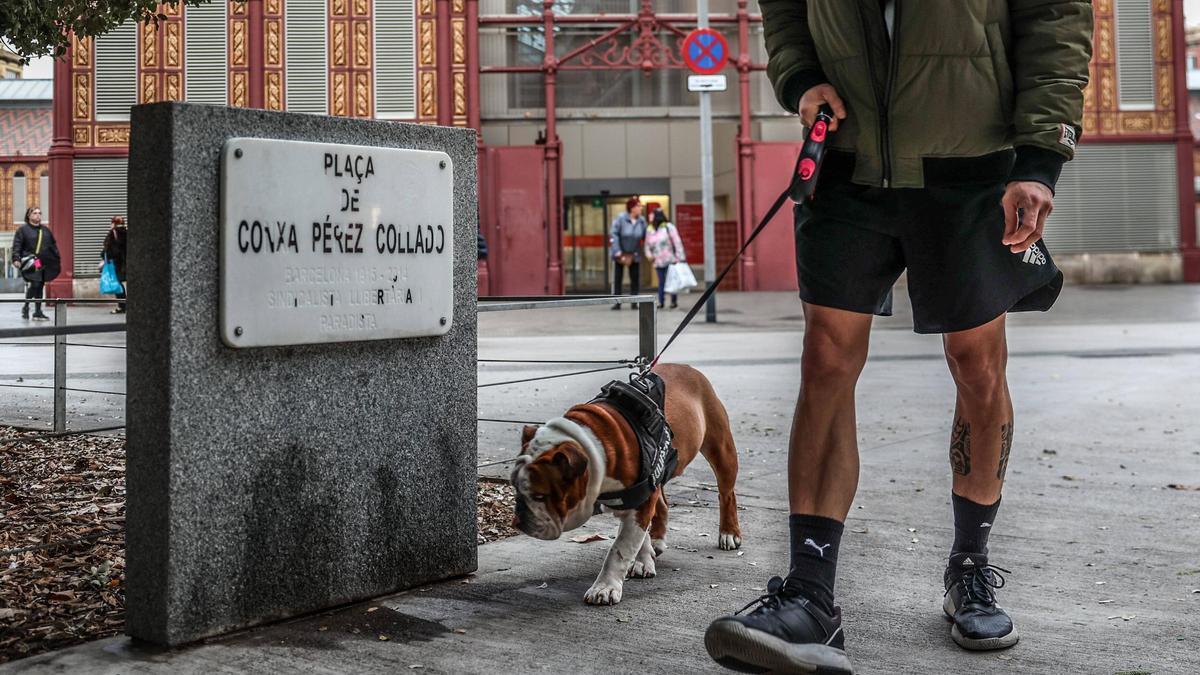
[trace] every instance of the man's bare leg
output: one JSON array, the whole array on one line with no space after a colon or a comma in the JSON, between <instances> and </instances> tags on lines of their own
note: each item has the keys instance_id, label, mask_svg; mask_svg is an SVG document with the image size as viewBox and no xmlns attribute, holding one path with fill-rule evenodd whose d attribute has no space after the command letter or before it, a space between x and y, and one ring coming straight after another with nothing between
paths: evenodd
<instances>
[{"instance_id":1,"label":"man's bare leg","mask_svg":"<svg viewBox=\"0 0 1200 675\"><path fill-rule=\"evenodd\" d=\"M956 408L950 450L954 493L979 504L992 504L1000 498L1011 445L1013 429L1013 410L1006 378L1007 352L1005 329L1005 315L977 328L943 335L944 345L948 365L957 389Z\"/></svg>"},{"instance_id":2,"label":"man's bare leg","mask_svg":"<svg viewBox=\"0 0 1200 675\"><path fill-rule=\"evenodd\" d=\"M857 490L859 471L855 406L855 387L867 357L872 316L804 303L806 321L801 368L801 388L791 430L788 467L790 512L844 521Z\"/></svg>"},{"instance_id":3,"label":"man's bare leg","mask_svg":"<svg viewBox=\"0 0 1200 675\"><path fill-rule=\"evenodd\" d=\"M1007 352L1004 316L977 328L944 335L944 346L948 365L957 388L956 407L950 446L950 461L954 476L952 500L955 525L955 537L944 579L947 591L943 610L955 620L951 635L960 646L975 650L1004 648L1017 643L1018 635L1009 616L996 605L994 591L999 583L995 571L988 566L988 541L999 507L1002 488L1013 439L1013 410L1006 378Z\"/></svg>"},{"instance_id":4,"label":"man's bare leg","mask_svg":"<svg viewBox=\"0 0 1200 675\"><path fill-rule=\"evenodd\" d=\"M838 552L844 521L857 490L859 470L855 408L855 388L867 357L872 315L804 304L806 321L801 368L801 387L792 426L789 451L790 553L789 583L795 584L805 596L829 614L834 614L833 592Z\"/></svg>"}]
</instances>

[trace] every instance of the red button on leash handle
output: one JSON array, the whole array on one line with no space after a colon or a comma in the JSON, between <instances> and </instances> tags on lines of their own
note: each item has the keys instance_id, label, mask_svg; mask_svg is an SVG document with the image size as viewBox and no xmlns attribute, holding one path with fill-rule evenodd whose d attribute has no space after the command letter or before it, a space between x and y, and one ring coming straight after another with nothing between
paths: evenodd
<instances>
[{"instance_id":1,"label":"red button on leash handle","mask_svg":"<svg viewBox=\"0 0 1200 675\"><path fill-rule=\"evenodd\" d=\"M814 125L810 135L810 139L816 142L824 142L826 137L827 125L825 121L818 118L818 120Z\"/></svg>"},{"instance_id":2,"label":"red button on leash handle","mask_svg":"<svg viewBox=\"0 0 1200 675\"><path fill-rule=\"evenodd\" d=\"M799 176L801 180L808 180L816 173L817 167L816 162L811 158L806 157L801 159L800 165Z\"/></svg>"},{"instance_id":3,"label":"red button on leash handle","mask_svg":"<svg viewBox=\"0 0 1200 675\"><path fill-rule=\"evenodd\" d=\"M820 169L824 156L829 133L829 124L833 121L832 110L827 106L821 106L813 125L809 131L798 158L795 171L789 193L792 200L798 203L811 198L815 190Z\"/></svg>"}]
</instances>

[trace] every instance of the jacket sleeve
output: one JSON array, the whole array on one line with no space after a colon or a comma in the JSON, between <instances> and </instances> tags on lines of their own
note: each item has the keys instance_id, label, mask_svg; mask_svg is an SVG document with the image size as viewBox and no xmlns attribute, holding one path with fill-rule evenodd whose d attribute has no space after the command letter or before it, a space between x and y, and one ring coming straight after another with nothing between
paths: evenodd
<instances>
[{"instance_id":1,"label":"jacket sleeve","mask_svg":"<svg viewBox=\"0 0 1200 675\"><path fill-rule=\"evenodd\" d=\"M763 15L764 36L768 57L767 73L779 102L785 110L796 114L800 97L813 86L827 82L819 61L808 21L808 0L760 0L759 4Z\"/></svg>"},{"instance_id":2,"label":"jacket sleeve","mask_svg":"<svg viewBox=\"0 0 1200 675\"><path fill-rule=\"evenodd\" d=\"M618 217L612 221L610 237L610 258L615 259L620 252L619 243L619 229L620 218Z\"/></svg>"},{"instance_id":3,"label":"jacket sleeve","mask_svg":"<svg viewBox=\"0 0 1200 675\"><path fill-rule=\"evenodd\" d=\"M1011 62L1015 92L1014 122L1017 159L1009 180L1035 180L1054 189L1063 164L1073 158L1076 143L1082 132L1083 90L1089 81L1088 67L1092 52L1093 19L1092 4L1086 0L1010 0L1010 17L1012 33Z\"/></svg>"},{"instance_id":4,"label":"jacket sleeve","mask_svg":"<svg viewBox=\"0 0 1200 675\"><path fill-rule=\"evenodd\" d=\"M14 235L12 247L12 262L19 262L20 258L24 255L24 243L22 235L22 227L18 227L18 228Z\"/></svg>"}]
</instances>

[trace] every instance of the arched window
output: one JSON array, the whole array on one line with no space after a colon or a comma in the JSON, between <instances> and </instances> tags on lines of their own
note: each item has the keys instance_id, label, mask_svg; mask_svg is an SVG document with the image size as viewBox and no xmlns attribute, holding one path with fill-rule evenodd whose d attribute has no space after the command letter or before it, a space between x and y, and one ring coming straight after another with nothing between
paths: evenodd
<instances>
[{"instance_id":1,"label":"arched window","mask_svg":"<svg viewBox=\"0 0 1200 675\"><path fill-rule=\"evenodd\" d=\"M49 175L48 171L43 170L39 175L39 203L42 214L43 223L50 223L50 202Z\"/></svg>"},{"instance_id":2,"label":"arched window","mask_svg":"<svg viewBox=\"0 0 1200 675\"><path fill-rule=\"evenodd\" d=\"M12 202L13 224L20 224L24 222L25 210L27 206L27 184L25 173L20 170L16 170L12 175Z\"/></svg>"}]
</instances>

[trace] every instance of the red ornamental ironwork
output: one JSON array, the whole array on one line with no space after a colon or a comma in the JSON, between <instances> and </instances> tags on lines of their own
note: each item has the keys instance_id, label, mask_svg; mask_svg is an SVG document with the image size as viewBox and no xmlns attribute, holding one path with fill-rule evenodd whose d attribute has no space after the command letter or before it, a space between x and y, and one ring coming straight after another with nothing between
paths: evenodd
<instances>
[{"instance_id":1,"label":"red ornamental ironwork","mask_svg":"<svg viewBox=\"0 0 1200 675\"><path fill-rule=\"evenodd\" d=\"M672 22L658 17L654 11L650 0L643 0L637 18L619 25L558 60L558 68L569 70L620 70L641 69L647 76L655 69L683 69L687 67L674 48L666 44L660 35L669 32L681 40L688 34ZM634 33L633 39L626 45L619 38L630 32ZM562 65L569 61L578 58L578 65Z\"/></svg>"}]
</instances>

